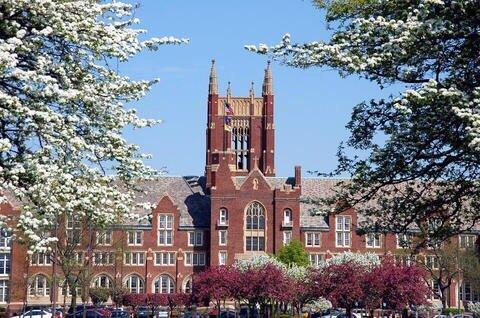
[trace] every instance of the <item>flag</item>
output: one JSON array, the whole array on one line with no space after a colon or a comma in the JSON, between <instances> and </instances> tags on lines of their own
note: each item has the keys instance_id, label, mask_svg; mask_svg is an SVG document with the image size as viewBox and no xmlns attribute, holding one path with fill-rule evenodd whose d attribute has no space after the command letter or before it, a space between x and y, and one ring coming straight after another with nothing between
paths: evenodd
<instances>
[{"instance_id":1,"label":"flag","mask_svg":"<svg viewBox=\"0 0 480 318\"><path fill-rule=\"evenodd\" d=\"M229 103L225 103L224 114L224 126L226 131L231 131L232 129L232 118L234 114L233 110Z\"/></svg>"}]
</instances>

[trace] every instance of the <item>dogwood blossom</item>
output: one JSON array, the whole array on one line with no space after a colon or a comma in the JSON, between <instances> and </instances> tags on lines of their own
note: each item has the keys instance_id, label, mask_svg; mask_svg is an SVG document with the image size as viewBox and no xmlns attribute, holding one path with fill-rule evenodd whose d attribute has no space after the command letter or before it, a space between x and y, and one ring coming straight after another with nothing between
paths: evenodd
<instances>
[{"instance_id":1,"label":"dogwood blossom","mask_svg":"<svg viewBox=\"0 0 480 318\"><path fill-rule=\"evenodd\" d=\"M400 233L414 227L422 231L422 237L443 239L474 228L479 219L480 197L479 187L480 171L480 67L478 61L478 22L475 18L480 12L477 0L452 1L432 0L372 0L366 1L314 0L321 7L326 8L326 18L333 31L330 39L294 44L291 34L285 34L278 45L246 45L245 49L260 54L265 54L290 66L302 68L309 67L326 67L338 70L341 76L356 75L377 83L380 88L394 84L401 91L386 98L363 102L354 107L351 119L347 126L351 133L350 138L340 146L338 153L339 166L327 176L350 175L352 180L339 183L332 197L319 202L325 212L331 212L333 206L336 212L354 206L358 212L366 217L366 222L373 230ZM431 234L424 222L433 217L442 219L441 226Z\"/></svg>"},{"instance_id":2,"label":"dogwood blossom","mask_svg":"<svg viewBox=\"0 0 480 318\"><path fill-rule=\"evenodd\" d=\"M334 264L342 264L346 263L351 262L355 263L365 268L372 268L376 266L380 265L380 259L378 255L374 253L363 253L346 252L335 255L331 259L327 259L324 266L328 266Z\"/></svg>"},{"instance_id":3,"label":"dogwood blossom","mask_svg":"<svg viewBox=\"0 0 480 318\"><path fill-rule=\"evenodd\" d=\"M138 128L156 125L158 120L140 118L133 107L158 80L133 80L118 72L118 63L125 62L144 50L156 50L162 45L187 43L188 39L178 39L171 36L141 40L147 31L134 26L140 22L134 16L135 6L118 1L79 0L75 1L40 0L0 0L0 33L0 130L0 189L4 196L8 191L23 203L16 227L20 238L29 244L31 251L47 251L56 239L55 228L70 216L96 227L102 227L134 216L135 200L134 181L143 178L153 178L159 173L145 165L139 147L126 141L122 135L123 129L129 126Z\"/></svg>"},{"instance_id":4,"label":"dogwood blossom","mask_svg":"<svg viewBox=\"0 0 480 318\"><path fill-rule=\"evenodd\" d=\"M476 315L480 315L480 302L469 302L467 305L468 310L474 314Z\"/></svg>"}]
</instances>

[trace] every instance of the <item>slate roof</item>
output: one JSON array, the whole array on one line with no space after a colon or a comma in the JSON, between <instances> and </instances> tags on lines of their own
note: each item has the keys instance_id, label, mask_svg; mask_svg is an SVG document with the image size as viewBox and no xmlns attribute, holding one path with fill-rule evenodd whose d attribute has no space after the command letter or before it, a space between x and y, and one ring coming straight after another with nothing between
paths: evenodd
<instances>
[{"instance_id":1,"label":"slate roof","mask_svg":"<svg viewBox=\"0 0 480 318\"><path fill-rule=\"evenodd\" d=\"M165 196L169 196L180 211L180 227L208 227L210 220L210 198L204 193L205 178L192 176L182 177L177 177L160 177L154 180L148 181L144 181L138 184L141 191L136 198L137 203L142 203L146 202L156 204ZM146 213L146 210L139 210L138 213Z\"/></svg>"},{"instance_id":2,"label":"slate roof","mask_svg":"<svg viewBox=\"0 0 480 318\"><path fill-rule=\"evenodd\" d=\"M208 227L210 222L210 198L204 193L205 183L205 178L188 176L186 177L173 177L167 176L157 178L154 180L143 181L136 184L139 191L136 195L135 203L147 203L156 204L166 195L171 198L180 211L180 221L179 227ZM145 218L140 222L133 220L127 220L119 227L125 226L129 227L134 226L150 226L149 218ZM4 194L10 204L15 208L21 209L21 204L10 191L4 191ZM140 208L134 212L143 215L147 215L149 211Z\"/></svg>"},{"instance_id":3,"label":"slate roof","mask_svg":"<svg viewBox=\"0 0 480 318\"><path fill-rule=\"evenodd\" d=\"M302 193L300 207L300 226L304 228L313 228L325 230L329 228L328 224L323 216L315 215L318 211L318 206L304 202L307 199L318 199L327 197L333 193L332 189L339 180L331 179L309 178L302 178Z\"/></svg>"},{"instance_id":4,"label":"slate roof","mask_svg":"<svg viewBox=\"0 0 480 318\"><path fill-rule=\"evenodd\" d=\"M141 192L137 193L136 203L149 203L156 204L165 196L169 196L180 211L180 228L205 227L209 227L210 223L210 215L211 211L210 198L205 192L205 178L196 176L168 176L149 181L144 181L137 184ZM302 178L302 193L300 205L300 224L301 228L321 231L330 229L324 217L317 215L318 211L318 207L312 204L306 203L304 199L318 199L327 197L333 193L333 188L340 180L336 179ZM278 177L266 177L266 179L273 189L281 189L286 185L294 185L294 178ZM4 194L15 208L20 208L21 204L11 193L5 192ZM241 185L247 177L235 177L233 180L237 186ZM126 223L127 226L149 226L149 222L146 221L141 223ZM144 210L138 210L137 213L146 215L148 212ZM480 223L476 225L476 230L480 230ZM359 221L363 217L359 214Z\"/></svg>"},{"instance_id":5,"label":"slate roof","mask_svg":"<svg viewBox=\"0 0 480 318\"><path fill-rule=\"evenodd\" d=\"M180 227L204 227L209 226L210 218L210 198L205 193L205 177L189 176L191 177L161 177L156 180L144 182L138 185L145 193L137 196L138 202L142 202L157 203L163 196L169 195L180 210ZM321 197L326 197L332 193L332 188L339 180L334 180L314 178L302 178L302 198L310 198L317 199ZM300 227L322 230L328 230L328 225L322 216L314 215L318 211L315 205L302 202L300 204ZM285 185L294 185L294 178L290 177L265 177L273 189L281 189ZM239 186L245 181L246 177L233 177L235 185Z\"/></svg>"}]
</instances>

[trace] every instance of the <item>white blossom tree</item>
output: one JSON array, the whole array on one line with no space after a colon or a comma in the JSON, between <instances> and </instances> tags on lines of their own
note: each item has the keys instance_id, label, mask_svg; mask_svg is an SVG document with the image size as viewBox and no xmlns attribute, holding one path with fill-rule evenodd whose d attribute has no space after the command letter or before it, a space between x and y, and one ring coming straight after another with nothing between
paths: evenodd
<instances>
[{"instance_id":1,"label":"white blossom tree","mask_svg":"<svg viewBox=\"0 0 480 318\"><path fill-rule=\"evenodd\" d=\"M475 314L476 316L480 315L480 302L469 302L467 306L468 310Z\"/></svg>"},{"instance_id":2,"label":"white blossom tree","mask_svg":"<svg viewBox=\"0 0 480 318\"><path fill-rule=\"evenodd\" d=\"M55 236L51 232L48 238L41 236L45 229L51 230L60 215L66 216L74 214L77 219L86 219L98 226L110 223L130 214L133 207L132 201L134 194L130 186L135 179L154 176L156 172L144 165L138 147L127 142L122 136L123 129L128 126L137 128L157 124L158 120L146 120L138 117L135 109L126 107L126 103L135 103L159 80L135 81L117 72L117 63L127 61L144 49L153 50L164 44L178 44L188 41L169 37L139 40L146 31L134 27L139 21L134 16L135 6L117 1L1 0L0 6L0 184L3 193L11 192L24 203L17 227L33 249L44 249Z\"/></svg>"},{"instance_id":3,"label":"white blossom tree","mask_svg":"<svg viewBox=\"0 0 480 318\"><path fill-rule=\"evenodd\" d=\"M379 266L381 262L379 257L377 254L368 252L366 253L342 252L344 253L337 254L327 260L323 266L326 266L334 264L342 264L346 263L351 262L355 263L365 268L370 269L374 267Z\"/></svg>"},{"instance_id":4,"label":"white blossom tree","mask_svg":"<svg viewBox=\"0 0 480 318\"><path fill-rule=\"evenodd\" d=\"M50 252L58 258L63 257L66 243L58 239L64 235L68 217L80 222L90 232L134 216L135 180L154 177L159 173L144 164L143 159L149 156L140 153L137 146L126 141L122 135L126 127L139 128L154 125L160 121L140 118L133 107L159 79L135 81L119 73L119 66L143 50L156 50L162 45L187 43L186 39L170 37L143 39L146 31L135 27L139 20L134 17L136 6L118 1L82 0L0 0L0 202L12 197L22 202L21 214L16 221L15 233L29 248L30 252ZM54 259L55 263L65 264L72 253L65 260Z\"/></svg>"},{"instance_id":5,"label":"white blossom tree","mask_svg":"<svg viewBox=\"0 0 480 318\"><path fill-rule=\"evenodd\" d=\"M380 87L397 83L404 91L389 98L364 102L355 107L347 127L352 135L339 149L339 166L333 174L349 174L352 181L340 183L335 196L321 203L334 204L340 210L348 206L354 206L369 219L369 226L378 230L404 232L413 225L420 228L426 241L432 238L444 238L472 228L480 218L480 90L479 27L480 2L475 0L315 0L316 4L326 9L326 18L333 30L330 41L316 41L308 43L293 43L289 34L285 35L279 45L245 46L248 50L270 56L294 67L327 67L337 69L342 76L355 75L377 82ZM433 231L428 230L425 221L433 216L439 218L442 224Z\"/></svg>"}]
</instances>

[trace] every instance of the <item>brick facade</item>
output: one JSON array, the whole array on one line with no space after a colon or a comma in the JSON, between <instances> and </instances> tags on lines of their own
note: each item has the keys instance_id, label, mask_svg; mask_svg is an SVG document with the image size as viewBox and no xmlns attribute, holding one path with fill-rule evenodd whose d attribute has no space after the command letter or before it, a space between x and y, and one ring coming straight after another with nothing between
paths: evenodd
<instances>
[{"instance_id":1,"label":"brick facade","mask_svg":"<svg viewBox=\"0 0 480 318\"><path fill-rule=\"evenodd\" d=\"M79 259L92 258L100 252L111 252L106 265L92 265L94 283L99 276L107 277L111 284L127 284L132 274L139 278L140 284L129 288L149 292L168 292L189 290L191 276L207 266L214 266L224 262L229 265L238 259L250 258L254 255L275 253L290 239L299 239L311 255L311 263L317 263L335 254L347 251L373 252L380 255L391 254L402 254L402 249L397 247L397 237L392 234L382 235L371 247L367 246L366 235L358 233L361 217L352 209L325 218L314 214L315 207L300 199L306 197L324 197L330 194L335 181L315 178L301 178L301 167L295 167L293 177L275 177L275 160L273 76L269 65L266 69L261 97L256 97L252 86L249 97L233 97L229 88L225 97L219 96L216 71L213 63L210 76L207 113L205 174L201 177L165 177L139 184L145 193L137 200L157 204L149 222L134 224L122 224L112 227L112 236L108 244L96 244L89 250L84 248ZM24 305L49 304L51 295L50 283L52 264L32 264L24 247L15 242L3 252L10 253L11 267L10 274L2 278L9 281L9 306L12 311L16 311ZM0 205L1 215L17 214L22 205L12 199L11 203ZM46 285L37 284L40 296L31 295L29 287L39 274L47 278ZM452 306L457 306L458 285L455 281L451 289L449 301ZM69 302L69 297L59 290L57 294L57 303ZM139 232L139 238L133 237L133 244L129 244L129 232ZM155 290L155 282L159 280L164 283L157 286L160 290ZM451 244L459 244L455 239Z\"/></svg>"}]
</instances>

